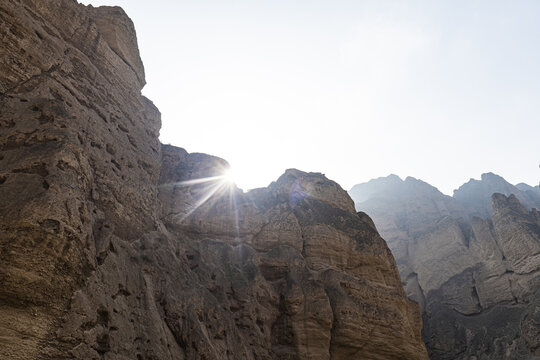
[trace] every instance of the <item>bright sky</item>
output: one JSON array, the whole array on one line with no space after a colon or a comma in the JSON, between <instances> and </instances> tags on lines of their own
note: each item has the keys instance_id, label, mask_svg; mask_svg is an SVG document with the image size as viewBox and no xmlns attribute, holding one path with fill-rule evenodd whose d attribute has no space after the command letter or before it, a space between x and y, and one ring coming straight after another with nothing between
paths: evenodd
<instances>
[{"instance_id":1,"label":"bright sky","mask_svg":"<svg viewBox=\"0 0 540 360\"><path fill-rule=\"evenodd\" d=\"M428 182L448 194L471 177L478 178L482 172L495 172L513 183L524 182L537 186L540 175L540 1L453 0L441 1L373 1L267 0L261 1L223 0L88 0L83 3L122 6L135 23L147 81L144 92L162 111L161 142L183 147L190 152L203 152L222 157L232 164L238 186L245 189L266 186L290 167L324 173L347 189L373 178L395 173L403 178L410 175Z\"/></svg>"}]
</instances>

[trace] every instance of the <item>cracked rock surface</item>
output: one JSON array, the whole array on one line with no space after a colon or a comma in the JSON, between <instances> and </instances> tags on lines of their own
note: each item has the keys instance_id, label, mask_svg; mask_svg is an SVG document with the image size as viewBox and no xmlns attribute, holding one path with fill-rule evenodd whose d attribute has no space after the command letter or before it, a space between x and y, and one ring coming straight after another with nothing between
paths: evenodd
<instances>
[{"instance_id":1,"label":"cracked rock surface","mask_svg":"<svg viewBox=\"0 0 540 360\"><path fill-rule=\"evenodd\" d=\"M393 256L367 215L355 212L352 200L337 184L318 174L289 170L267 188L243 193L220 176L228 165L224 160L204 154L189 154L183 149L159 144L160 113L140 92L145 82L133 25L120 7L86 7L70 0L5 0L0 3L0 287L0 359L428 359L421 337L421 319L418 305L405 296ZM516 265L528 267L516 253ZM527 326L534 330L535 312Z\"/></svg>"}]
</instances>

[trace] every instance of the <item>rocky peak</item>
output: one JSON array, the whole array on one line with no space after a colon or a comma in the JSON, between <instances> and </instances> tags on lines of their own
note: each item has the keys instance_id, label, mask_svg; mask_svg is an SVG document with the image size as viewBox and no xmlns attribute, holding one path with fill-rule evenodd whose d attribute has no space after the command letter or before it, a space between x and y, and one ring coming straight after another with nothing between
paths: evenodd
<instances>
[{"instance_id":1,"label":"rocky peak","mask_svg":"<svg viewBox=\"0 0 540 360\"><path fill-rule=\"evenodd\" d=\"M512 212L518 215L523 215L528 213L516 196L513 193L508 196L500 193L494 193L491 198L492 198L492 212L495 217L500 216L501 212Z\"/></svg>"},{"instance_id":2,"label":"rocky peak","mask_svg":"<svg viewBox=\"0 0 540 360\"><path fill-rule=\"evenodd\" d=\"M404 181L405 189L405 193L413 196L417 196L422 195L434 197L446 197L446 195L442 194L437 188L419 179L408 176Z\"/></svg>"},{"instance_id":3,"label":"rocky peak","mask_svg":"<svg viewBox=\"0 0 540 360\"><path fill-rule=\"evenodd\" d=\"M145 84L145 76L144 69L139 52L134 24L121 7L116 6L112 7L106 6L101 6L96 8L89 5L86 9L88 14L90 14L100 34L106 42L110 49L125 62L134 73L138 81L138 89L142 89Z\"/></svg>"},{"instance_id":4,"label":"rocky peak","mask_svg":"<svg viewBox=\"0 0 540 360\"><path fill-rule=\"evenodd\" d=\"M481 175L481 180L471 180L454 191L454 199L463 206L469 209L469 216L477 216L483 218L490 218L492 213L491 208L492 202L491 198L492 194L497 193L503 194L508 196L512 194L518 198L521 203L529 207L534 206L535 200L531 200L516 187L509 183L502 177L492 173L486 173Z\"/></svg>"},{"instance_id":5,"label":"rocky peak","mask_svg":"<svg viewBox=\"0 0 540 360\"><path fill-rule=\"evenodd\" d=\"M210 178L221 177L225 174L230 167L227 161L217 157L200 153L189 153L182 148L169 145L161 145L162 155L162 165L160 173L159 184L166 185L175 182L190 181Z\"/></svg>"},{"instance_id":6,"label":"rocky peak","mask_svg":"<svg viewBox=\"0 0 540 360\"><path fill-rule=\"evenodd\" d=\"M377 196L381 196L383 194L394 193L399 187L403 182L399 176L392 174L386 177L382 177L375 179L373 179L365 183L354 185L349 192L350 196L353 198L356 203L360 203L364 201L369 199L372 195L377 194Z\"/></svg>"},{"instance_id":7,"label":"rocky peak","mask_svg":"<svg viewBox=\"0 0 540 360\"><path fill-rule=\"evenodd\" d=\"M530 191L534 192L540 195L540 187L539 185L535 186L534 187L524 183L515 184L517 185L515 186L520 190L525 192Z\"/></svg>"},{"instance_id":8,"label":"rocky peak","mask_svg":"<svg viewBox=\"0 0 540 360\"><path fill-rule=\"evenodd\" d=\"M441 193L438 189L423 181L409 176L402 181L397 175L390 175L389 176L371 180L366 183L356 185L352 187L349 193L356 203L360 204L365 201L372 199L404 197L418 198L422 197L439 198L444 198L447 196Z\"/></svg>"},{"instance_id":9,"label":"rocky peak","mask_svg":"<svg viewBox=\"0 0 540 360\"><path fill-rule=\"evenodd\" d=\"M339 184L326 178L322 173L308 173L295 169L288 169L276 182L271 184L269 188L278 193L284 193L290 195L290 203L293 208L302 198L312 198L351 213L356 213L354 203L346 191L343 190Z\"/></svg>"},{"instance_id":10,"label":"rocky peak","mask_svg":"<svg viewBox=\"0 0 540 360\"><path fill-rule=\"evenodd\" d=\"M443 194L437 189L424 181L411 177L402 180L394 174L386 178L375 179L363 184L355 185L349 193L353 199L357 210L365 211L374 218L376 224L390 212L396 219L394 231L386 234L386 239L395 256L399 263L402 253L406 253L406 246L401 240L407 236L417 234L432 226L440 218L452 214L456 216L461 216L462 209L454 202L452 198Z\"/></svg>"}]
</instances>

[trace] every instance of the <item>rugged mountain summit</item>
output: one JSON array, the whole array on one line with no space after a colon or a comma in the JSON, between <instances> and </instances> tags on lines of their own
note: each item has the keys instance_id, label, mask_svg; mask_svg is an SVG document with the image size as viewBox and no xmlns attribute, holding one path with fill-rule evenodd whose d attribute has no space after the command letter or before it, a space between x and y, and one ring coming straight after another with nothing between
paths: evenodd
<instances>
[{"instance_id":1,"label":"rugged mountain summit","mask_svg":"<svg viewBox=\"0 0 540 360\"><path fill-rule=\"evenodd\" d=\"M516 186L512 185L498 175L491 173L487 173L481 175L481 180L476 180L472 179L458 189L454 191L454 199L460 204L466 208L469 216L477 216L483 218L487 218L491 217L492 206L491 195L497 193L507 195L514 195L519 201L524 206L528 208L536 207L540 207L540 194L534 191L534 187L530 187L522 191ZM521 188L525 187L522 183Z\"/></svg>"},{"instance_id":2,"label":"rugged mountain summit","mask_svg":"<svg viewBox=\"0 0 540 360\"><path fill-rule=\"evenodd\" d=\"M420 335L421 321L418 307L403 292L394 258L367 215L355 212L353 202L338 185L321 175L290 169L267 188L243 193L221 177L227 165L224 160L203 154L190 154L182 149L159 144L160 115L157 109L139 92L144 84L144 71L138 54L133 24L120 8L89 8L70 0L30 1L6 0L0 4L0 264L0 359L427 359Z\"/></svg>"},{"instance_id":3,"label":"rugged mountain summit","mask_svg":"<svg viewBox=\"0 0 540 360\"><path fill-rule=\"evenodd\" d=\"M535 194L540 195L540 185L534 186L534 187L524 183L518 183L520 184L516 184L516 188L517 188L524 193L530 195L528 196L533 197L534 195L532 194Z\"/></svg>"},{"instance_id":4,"label":"rugged mountain summit","mask_svg":"<svg viewBox=\"0 0 540 360\"><path fill-rule=\"evenodd\" d=\"M356 208L369 214L388 243L396 259L403 283L409 297L419 302L422 308L424 324L423 334L431 359L530 359L540 355L539 312L540 290L540 224L537 210L532 207L540 205L531 189L520 186L524 191L494 174L483 174L481 180L472 180L454 192L454 197L446 196L430 185L410 177L403 181L394 175L355 186L349 193L356 201Z\"/></svg>"}]
</instances>

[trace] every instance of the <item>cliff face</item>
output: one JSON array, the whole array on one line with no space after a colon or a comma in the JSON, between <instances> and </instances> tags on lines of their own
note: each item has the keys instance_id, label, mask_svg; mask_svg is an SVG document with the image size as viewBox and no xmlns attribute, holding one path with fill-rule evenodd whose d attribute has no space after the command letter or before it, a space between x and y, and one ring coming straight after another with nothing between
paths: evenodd
<instances>
[{"instance_id":1,"label":"cliff face","mask_svg":"<svg viewBox=\"0 0 540 360\"><path fill-rule=\"evenodd\" d=\"M91 8L69 0L33 1L5 0L0 5L0 199L0 358L11 359L423 359L428 357L420 337L421 320L417 305L406 299L392 255L367 215L355 212L353 202L339 186L322 175L289 170L268 188L242 193L220 176L228 165L224 160L202 154L189 154L182 149L158 144L160 117L158 110L140 94L145 74L138 54L133 24L120 8Z\"/></svg>"},{"instance_id":2,"label":"cliff face","mask_svg":"<svg viewBox=\"0 0 540 360\"><path fill-rule=\"evenodd\" d=\"M355 207L370 214L381 233L387 241L396 259L404 286L410 298L418 301L422 308L424 324L423 334L431 359L529 359L540 355L538 304L540 300L540 224L537 211L531 208L535 203L534 193L525 193L493 174L484 174L480 181L472 180L455 192L454 197L444 195L428 184L412 178L402 181L393 177L375 180L354 187L350 192L352 197L360 200Z\"/></svg>"},{"instance_id":3,"label":"cliff face","mask_svg":"<svg viewBox=\"0 0 540 360\"><path fill-rule=\"evenodd\" d=\"M5 0L0 5L1 50L0 55L0 240L0 322L1 336L0 357L30 359L45 353L56 359L67 352L56 353L58 336L54 332L59 326L60 318L70 307L74 296L92 274L96 274L108 251L107 238L121 239L129 244L157 227L157 186L161 158L158 138L160 115L156 108L139 93L145 81L141 63L138 55L133 25L120 8L87 8L72 1L25 1ZM71 345L77 338L70 338L65 341ZM50 345L56 349L46 350Z\"/></svg>"}]
</instances>

